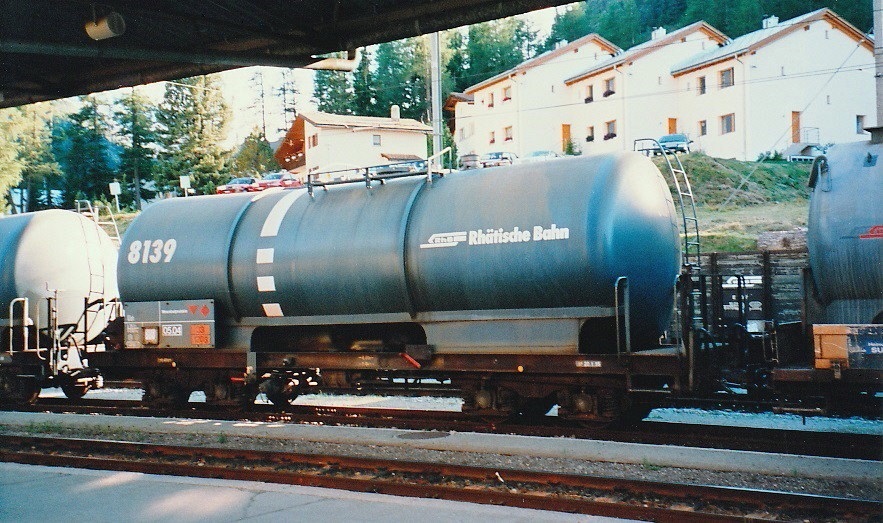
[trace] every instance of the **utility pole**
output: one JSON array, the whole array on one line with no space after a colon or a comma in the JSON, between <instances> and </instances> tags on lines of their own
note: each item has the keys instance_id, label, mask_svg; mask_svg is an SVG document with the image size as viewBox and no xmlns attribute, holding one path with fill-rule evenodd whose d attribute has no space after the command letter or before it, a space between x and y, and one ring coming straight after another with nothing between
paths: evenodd
<instances>
[{"instance_id":1,"label":"utility pole","mask_svg":"<svg viewBox=\"0 0 883 523\"><path fill-rule=\"evenodd\" d=\"M430 35L430 63L432 126L433 130L433 155L439 153L442 149L442 117L441 96L440 45L440 32L435 32Z\"/></svg>"}]
</instances>

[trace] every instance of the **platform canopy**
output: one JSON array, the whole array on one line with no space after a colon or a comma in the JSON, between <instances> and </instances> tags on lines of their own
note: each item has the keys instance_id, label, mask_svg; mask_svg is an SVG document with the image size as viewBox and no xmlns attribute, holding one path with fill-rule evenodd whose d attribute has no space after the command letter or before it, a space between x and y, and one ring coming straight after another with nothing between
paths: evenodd
<instances>
[{"instance_id":1,"label":"platform canopy","mask_svg":"<svg viewBox=\"0 0 883 523\"><path fill-rule=\"evenodd\" d=\"M569 0L213 0L184 1L162 0L106 0L99 2L80 0L0 0L0 108L124 87L221 71L246 66L304 67L317 61L317 55L340 51L352 51L360 47L499 18L565 3Z\"/></svg>"}]
</instances>

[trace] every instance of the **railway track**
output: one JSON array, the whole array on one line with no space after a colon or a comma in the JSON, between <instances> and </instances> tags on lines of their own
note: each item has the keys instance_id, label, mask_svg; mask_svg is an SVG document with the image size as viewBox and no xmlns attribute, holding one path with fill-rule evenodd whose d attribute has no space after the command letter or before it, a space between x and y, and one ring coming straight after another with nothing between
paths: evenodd
<instances>
[{"instance_id":1,"label":"railway track","mask_svg":"<svg viewBox=\"0 0 883 523\"><path fill-rule=\"evenodd\" d=\"M171 475L258 481L470 502L657 521L871 520L880 515L883 504L875 501L700 485L681 484L465 466L248 450L32 437L4 437L0 443L0 460L20 463Z\"/></svg>"},{"instance_id":2,"label":"railway track","mask_svg":"<svg viewBox=\"0 0 883 523\"><path fill-rule=\"evenodd\" d=\"M255 405L251 411L232 411L225 407L194 403L183 409L166 409L148 408L138 401L114 400L70 400L59 398L39 399L37 405L15 408L23 411L207 419L238 420L269 422L310 423L424 430L496 433L551 437L567 437L637 443L682 446L883 461L883 435L836 433L656 422L641 422L631 426L614 428L579 426L551 416L540 420L498 419L473 419L458 412L367 408L357 407L291 406L283 412L270 405Z\"/></svg>"}]
</instances>

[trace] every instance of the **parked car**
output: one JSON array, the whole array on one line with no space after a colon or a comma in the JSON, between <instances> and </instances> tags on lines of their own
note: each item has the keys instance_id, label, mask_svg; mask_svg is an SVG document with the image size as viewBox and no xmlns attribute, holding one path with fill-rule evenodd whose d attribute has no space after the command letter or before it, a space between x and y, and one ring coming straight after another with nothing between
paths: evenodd
<instances>
[{"instance_id":1,"label":"parked car","mask_svg":"<svg viewBox=\"0 0 883 523\"><path fill-rule=\"evenodd\" d=\"M482 167L508 166L513 164L518 158L516 154L509 152L492 152L482 155L481 160Z\"/></svg>"},{"instance_id":2,"label":"parked car","mask_svg":"<svg viewBox=\"0 0 883 523\"><path fill-rule=\"evenodd\" d=\"M555 159L562 157L557 153L550 150L540 150L536 151L532 151L525 156L520 158L517 163L530 163L541 162Z\"/></svg>"},{"instance_id":3,"label":"parked car","mask_svg":"<svg viewBox=\"0 0 883 523\"><path fill-rule=\"evenodd\" d=\"M459 157L458 166L460 170L476 169L482 167L481 157L477 154L464 154Z\"/></svg>"},{"instance_id":4,"label":"parked car","mask_svg":"<svg viewBox=\"0 0 883 523\"><path fill-rule=\"evenodd\" d=\"M685 134L669 134L661 137L658 141L660 144L668 150L674 152L690 153L690 145L694 142L688 139Z\"/></svg>"},{"instance_id":5,"label":"parked car","mask_svg":"<svg viewBox=\"0 0 883 523\"><path fill-rule=\"evenodd\" d=\"M286 188L294 188L303 186L302 182L294 177L292 174L286 171L279 171L281 172L270 173L265 175L254 183L249 186L248 191L252 192L256 192L271 188L279 187Z\"/></svg>"},{"instance_id":6,"label":"parked car","mask_svg":"<svg viewBox=\"0 0 883 523\"><path fill-rule=\"evenodd\" d=\"M241 177L239 178L235 178L223 185L217 187L216 192L218 194L227 194L245 192L249 191L251 185L257 182L257 179L253 177Z\"/></svg>"}]
</instances>

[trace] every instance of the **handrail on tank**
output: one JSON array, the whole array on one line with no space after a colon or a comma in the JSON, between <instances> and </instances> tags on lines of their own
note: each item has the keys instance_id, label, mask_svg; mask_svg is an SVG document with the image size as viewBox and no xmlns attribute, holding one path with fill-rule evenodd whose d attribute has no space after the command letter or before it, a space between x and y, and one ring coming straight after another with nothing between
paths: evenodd
<instances>
[{"instance_id":1,"label":"handrail on tank","mask_svg":"<svg viewBox=\"0 0 883 523\"><path fill-rule=\"evenodd\" d=\"M313 198L315 187L321 187L326 189L331 186L365 182L367 189L372 189L372 181L379 181L382 186L387 180L417 176L426 176L430 184L433 173L444 177L443 172L432 169L433 162L441 156L452 151L448 147L425 160L415 160L372 166L311 173L307 174L306 186L309 194ZM417 161L426 162L427 168L404 172L393 172L386 174L371 174L372 169L392 168L402 165L410 165ZM314 177L325 174L344 173L353 173L363 173L351 178L325 182L314 181Z\"/></svg>"},{"instance_id":2,"label":"handrail on tank","mask_svg":"<svg viewBox=\"0 0 883 523\"><path fill-rule=\"evenodd\" d=\"M10 301L9 308L9 327L10 331L9 342L9 348L8 352L10 355L14 353L14 344L13 339L14 327L13 323L14 319L14 311L16 303L21 303L22 332L23 348L23 352L28 350L29 338L28 323L31 321L28 315L29 305L29 298L25 297L19 297ZM39 343L36 352L38 359L45 360L45 357L40 356Z\"/></svg>"},{"instance_id":3,"label":"handrail on tank","mask_svg":"<svg viewBox=\"0 0 883 523\"><path fill-rule=\"evenodd\" d=\"M620 325L620 295L622 292L623 298L623 326L625 342L625 350L626 354L631 354L630 325L630 295L628 277L622 276L617 278L615 285L614 307L616 320L617 354L618 358L622 353L622 341L623 337Z\"/></svg>"}]
</instances>

